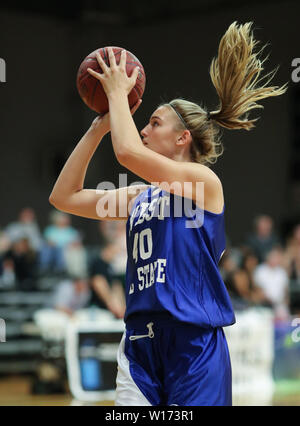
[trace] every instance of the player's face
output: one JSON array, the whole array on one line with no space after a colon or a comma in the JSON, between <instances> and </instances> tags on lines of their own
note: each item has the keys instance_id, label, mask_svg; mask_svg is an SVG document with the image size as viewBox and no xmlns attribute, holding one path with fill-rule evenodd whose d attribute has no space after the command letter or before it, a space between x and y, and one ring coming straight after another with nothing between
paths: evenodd
<instances>
[{"instance_id":1,"label":"player's face","mask_svg":"<svg viewBox=\"0 0 300 426\"><path fill-rule=\"evenodd\" d=\"M169 108L163 106L154 111L150 118L149 122L145 128L141 132L142 140L145 146L150 149L161 154L166 156L172 158L176 148L176 143L180 132L176 131L175 129L177 117L173 115L176 114Z\"/></svg>"}]
</instances>

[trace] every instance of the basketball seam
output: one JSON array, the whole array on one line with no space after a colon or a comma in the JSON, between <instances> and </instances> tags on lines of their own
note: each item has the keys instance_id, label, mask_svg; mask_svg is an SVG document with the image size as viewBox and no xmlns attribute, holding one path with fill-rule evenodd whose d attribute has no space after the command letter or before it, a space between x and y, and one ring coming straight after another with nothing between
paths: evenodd
<instances>
[{"instance_id":1,"label":"basketball seam","mask_svg":"<svg viewBox=\"0 0 300 426\"><path fill-rule=\"evenodd\" d=\"M98 83L98 81L96 78L96 82L92 93L91 100L92 105L94 106L94 98Z\"/></svg>"},{"instance_id":2,"label":"basketball seam","mask_svg":"<svg viewBox=\"0 0 300 426\"><path fill-rule=\"evenodd\" d=\"M107 55L106 57L106 53L105 48L101 48L103 49L103 54L105 63L110 66L110 65Z\"/></svg>"},{"instance_id":3,"label":"basketball seam","mask_svg":"<svg viewBox=\"0 0 300 426\"><path fill-rule=\"evenodd\" d=\"M132 89L136 91L134 92L136 92L139 99L141 98L140 92L139 91L136 86Z\"/></svg>"}]
</instances>

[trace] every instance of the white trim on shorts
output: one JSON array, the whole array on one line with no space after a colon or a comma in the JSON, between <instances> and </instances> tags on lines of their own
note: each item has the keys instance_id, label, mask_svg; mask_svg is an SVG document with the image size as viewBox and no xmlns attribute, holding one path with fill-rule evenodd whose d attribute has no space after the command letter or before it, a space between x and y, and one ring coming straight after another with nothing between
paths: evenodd
<instances>
[{"instance_id":1,"label":"white trim on shorts","mask_svg":"<svg viewBox=\"0 0 300 426\"><path fill-rule=\"evenodd\" d=\"M129 362L125 354L125 344L126 330L122 337L119 347L117 355L118 365L118 371L116 381L117 384L115 402L115 406L153 406L146 398L136 384L132 378L129 367Z\"/></svg>"}]
</instances>

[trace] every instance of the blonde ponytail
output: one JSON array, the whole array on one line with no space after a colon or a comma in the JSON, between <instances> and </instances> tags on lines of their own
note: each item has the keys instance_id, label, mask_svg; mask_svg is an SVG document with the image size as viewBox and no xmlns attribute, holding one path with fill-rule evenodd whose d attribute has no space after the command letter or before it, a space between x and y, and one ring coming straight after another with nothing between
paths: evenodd
<instances>
[{"instance_id":1,"label":"blonde ponytail","mask_svg":"<svg viewBox=\"0 0 300 426\"><path fill-rule=\"evenodd\" d=\"M264 107L256 102L268 97L282 95L288 89L286 84L280 87L276 86L268 86L277 71L275 70L259 79L266 59L262 60L258 58L262 50L255 53L255 48L258 43L254 38L251 31L252 21L240 26L234 21L228 29L222 38L219 45L218 56L211 61L210 72L211 79L219 97L220 104L218 110L211 113L211 118L217 122L220 126L230 129L244 129L249 130L254 127L254 124L257 119L248 119L247 114L253 109Z\"/></svg>"},{"instance_id":2,"label":"blonde ponytail","mask_svg":"<svg viewBox=\"0 0 300 426\"><path fill-rule=\"evenodd\" d=\"M223 147L221 141L221 126L228 129L243 129L250 130L257 119L248 119L248 114L251 110L264 107L256 102L271 96L278 96L286 92L287 88L286 84L280 87L276 86L268 86L277 71L275 70L260 78L263 68L263 64L266 59L258 59L262 50L254 52L258 43L254 38L251 30L252 22L239 25L234 21L230 26L220 41L217 58L213 59L210 68L211 79L219 97L219 105L218 110L209 112L206 108L181 98L173 100L159 106L168 106L176 111L180 118L177 125L178 129L187 128L192 134L191 155L192 161L207 165L215 163L217 159L223 152Z\"/></svg>"}]
</instances>

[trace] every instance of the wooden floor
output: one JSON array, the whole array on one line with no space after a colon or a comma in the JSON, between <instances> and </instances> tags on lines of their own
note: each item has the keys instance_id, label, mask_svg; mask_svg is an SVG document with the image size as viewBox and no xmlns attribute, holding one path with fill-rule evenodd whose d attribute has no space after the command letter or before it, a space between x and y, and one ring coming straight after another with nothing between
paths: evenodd
<instances>
[{"instance_id":1,"label":"wooden floor","mask_svg":"<svg viewBox=\"0 0 300 426\"><path fill-rule=\"evenodd\" d=\"M85 403L75 400L70 394L60 395L30 395L30 381L27 377L19 376L13 376L6 378L0 378L0 406L74 406L95 405L110 406L114 405L114 401L105 401L97 403ZM271 405L276 406L300 406L300 393L295 393L293 394L285 395L275 394Z\"/></svg>"},{"instance_id":2,"label":"wooden floor","mask_svg":"<svg viewBox=\"0 0 300 426\"><path fill-rule=\"evenodd\" d=\"M0 378L0 406L69 406L92 405L101 405L110 406L114 405L114 401L105 401L97 403L84 403L75 399L69 394L61 395L63 394L55 395L31 395L30 390L30 381L27 377L17 376L4 378Z\"/></svg>"}]
</instances>

